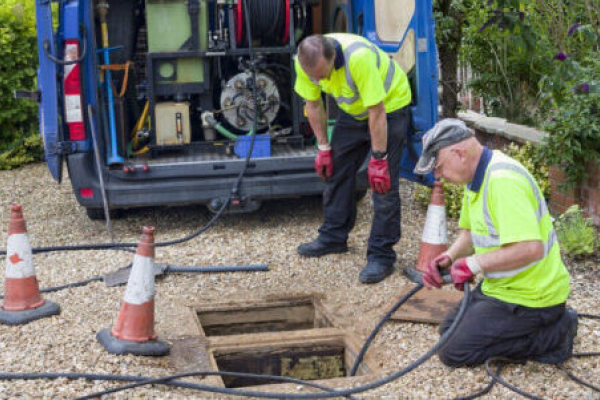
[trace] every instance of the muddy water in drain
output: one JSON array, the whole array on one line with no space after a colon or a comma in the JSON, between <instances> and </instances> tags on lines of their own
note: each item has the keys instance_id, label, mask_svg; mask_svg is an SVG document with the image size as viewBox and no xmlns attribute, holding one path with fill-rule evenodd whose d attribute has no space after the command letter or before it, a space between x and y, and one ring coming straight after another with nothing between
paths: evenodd
<instances>
[{"instance_id":1,"label":"muddy water in drain","mask_svg":"<svg viewBox=\"0 0 600 400\"><path fill-rule=\"evenodd\" d=\"M344 361L344 354L345 350L343 346L328 345L330 346L322 346L295 348L284 348L267 351L250 351L241 353L215 354L215 358L220 371L243 372L291 377L306 380L316 380L337 378L346 376L346 367ZM278 382L265 380L224 377L225 386L231 388L253 386Z\"/></svg>"}]
</instances>

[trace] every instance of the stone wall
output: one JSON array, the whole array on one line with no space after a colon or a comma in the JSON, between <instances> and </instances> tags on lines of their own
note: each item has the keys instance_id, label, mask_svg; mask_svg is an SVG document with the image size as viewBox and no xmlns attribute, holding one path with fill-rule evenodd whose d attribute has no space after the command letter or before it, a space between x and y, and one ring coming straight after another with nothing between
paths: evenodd
<instances>
[{"instance_id":1,"label":"stone wall","mask_svg":"<svg viewBox=\"0 0 600 400\"><path fill-rule=\"evenodd\" d=\"M565 181L564 173L559 167L551 166L549 170L549 178L551 189L551 196L548 203L551 211L556 214L562 213L572 205L578 204L588 217L592 218L596 226L600 226L600 165L591 164L586 166L588 178L577 187L566 189L561 183ZM511 143L522 144L526 142L541 143L548 134L532 128L510 123L500 118L487 117L471 111L467 111L457 116L474 129L479 140L485 145L493 149L501 149Z\"/></svg>"}]
</instances>

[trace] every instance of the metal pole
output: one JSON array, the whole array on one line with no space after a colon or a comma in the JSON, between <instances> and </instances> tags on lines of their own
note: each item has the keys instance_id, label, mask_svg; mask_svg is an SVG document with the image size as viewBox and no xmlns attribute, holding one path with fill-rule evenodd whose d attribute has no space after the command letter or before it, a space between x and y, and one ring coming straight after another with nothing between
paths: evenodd
<instances>
[{"instance_id":1,"label":"metal pole","mask_svg":"<svg viewBox=\"0 0 600 400\"><path fill-rule=\"evenodd\" d=\"M116 120L115 120L114 101L112 87L112 75L110 69L106 68L105 71L105 81L108 105L110 137L110 153L108 159L108 164L121 164L125 161L118 153ZM106 0L100 0L97 4L98 15L101 23L102 39L102 43L103 49L99 51L103 53L104 65L109 66L110 62L107 18L109 6Z\"/></svg>"},{"instance_id":2,"label":"metal pole","mask_svg":"<svg viewBox=\"0 0 600 400\"><path fill-rule=\"evenodd\" d=\"M247 265L225 266L215 266L193 267L169 266L166 267L165 272L192 273L208 273L231 272L250 272L265 271L269 271L269 266L262 264L258 265Z\"/></svg>"}]
</instances>

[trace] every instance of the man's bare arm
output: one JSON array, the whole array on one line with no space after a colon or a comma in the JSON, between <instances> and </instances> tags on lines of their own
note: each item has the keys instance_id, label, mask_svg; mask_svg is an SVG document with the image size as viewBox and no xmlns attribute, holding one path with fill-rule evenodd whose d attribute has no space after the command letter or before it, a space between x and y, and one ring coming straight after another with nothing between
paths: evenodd
<instances>
[{"instance_id":1,"label":"man's bare arm","mask_svg":"<svg viewBox=\"0 0 600 400\"><path fill-rule=\"evenodd\" d=\"M321 99L314 101L307 101L306 104L307 116L311 127L316 137L319 144L326 144L328 143L326 123L327 122L325 110L323 103Z\"/></svg>"},{"instance_id":2,"label":"man's bare arm","mask_svg":"<svg viewBox=\"0 0 600 400\"><path fill-rule=\"evenodd\" d=\"M383 152L387 152L387 142L388 130L386 112L385 107L383 102L378 103L378 104L368 108L369 120L369 129L371 137L372 147L373 151Z\"/></svg>"}]
</instances>

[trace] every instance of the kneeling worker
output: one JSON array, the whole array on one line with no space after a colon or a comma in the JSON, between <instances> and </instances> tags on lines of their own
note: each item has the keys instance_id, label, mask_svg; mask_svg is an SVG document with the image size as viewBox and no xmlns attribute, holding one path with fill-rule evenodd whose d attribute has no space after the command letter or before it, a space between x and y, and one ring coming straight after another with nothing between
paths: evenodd
<instances>
[{"instance_id":1,"label":"kneeling worker","mask_svg":"<svg viewBox=\"0 0 600 400\"><path fill-rule=\"evenodd\" d=\"M426 174L434 170L436 177L452 182L466 185L459 223L461 230L457 239L448 250L432 261L423 277L424 286L439 288L443 282L439 270L449 268L453 284L458 288L478 275L483 273L484 280L473 292L462 321L445 346L440 349L439 358L444 364L456 367L482 364L490 357L500 356L518 360L532 359L539 362L557 364L564 362L572 355L573 341L577 331L577 316L574 310L564 306L570 291L569 274L561 259L559 244L544 197L533 177L521 164L499 151L492 151L481 145L464 123L455 119L446 119L435 125L424 137L422 154L414 173ZM458 313L456 308L440 326L440 335L447 330Z\"/></svg>"},{"instance_id":2,"label":"kneeling worker","mask_svg":"<svg viewBox=\"0 0 600 400\"><path fill-rule=\"evenodd\" d=\"M373 191L374 215L368 245L366 266L359 275L359 280L364 283L377 283L392 273L396 257L393 247L400 239L400 211L399 178L400 160L410 119L409 105L411 101L411 92L406 74L385 52L361 36L349 34L310 35L300 43L295 64L296 75L295 90L306 102L307 117L318 142L318 154L315 161L316 171L326 184L323 196L324 221L319 230L319 235L314 241L298 246L298 253L303 256L316 257L328 254L346 252L348 235L354 226L356 217L355 175L371 149L371 156L368 166L368 178ZM327 137L326 116L321 97L322 92L331 94L341 110L335 125L330 144Z\"/></svg>"}]
</instances>

